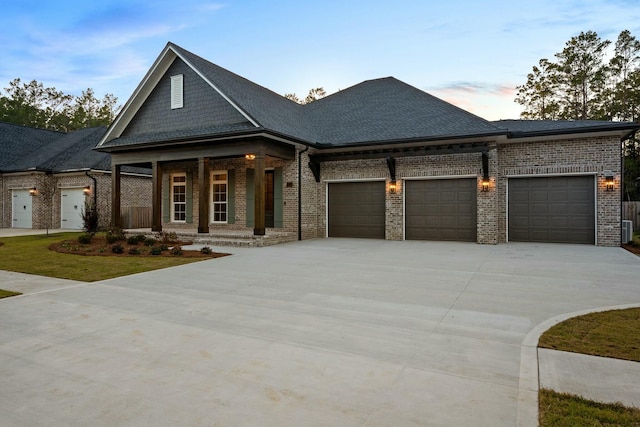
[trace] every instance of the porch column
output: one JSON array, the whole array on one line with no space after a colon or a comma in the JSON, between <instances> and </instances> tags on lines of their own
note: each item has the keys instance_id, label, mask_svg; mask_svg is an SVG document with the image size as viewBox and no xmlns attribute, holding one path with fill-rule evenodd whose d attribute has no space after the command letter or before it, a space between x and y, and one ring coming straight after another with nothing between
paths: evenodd
<instances>
[{"instance_id":1,"label":"porch column","mask_svg":"<svg viewBox=\"0 0 640 427\"><path fill-rule=\"evenodd\" d=\"M256 154L255 163L254 190L254 235L259 236L265 235L265 155L261 153L262 154Z\"/></svg>"},{"instance_id":2,"label":"porch column","mask_svg":"<svg viewBox=\"0 0 640 427\"><path fill-rule=\"evenodd\" d=\"M153 161L152 164L152 231L157 232L162 231L162 170L161 164L157 161Z\"/></svg>"},{"instance_id":3,"label":"porch column","mask_svg":"<svg viewBox=\"0 0 640 427\"><path fill-rule=\"evenodd\" d=\"M208 184L209 180L209 163L207 158L198 158L198 177L199 199L199 214L198 233L209 233L209 210L210 202L209 197L210 193Z\"/></svg>"},{"instance_id":4,"label":"porch column","mask_svg":"<svg viewBox=\"0 0 640 427\"><path fill-rule=\"evenodd\" d=\"M120 213L121 211L121 165L115 164L117 165L112 164L111 169L112 192L111 215L111 223L114 228L119 228L122 226Z\"/></svg>"}]
</instances>

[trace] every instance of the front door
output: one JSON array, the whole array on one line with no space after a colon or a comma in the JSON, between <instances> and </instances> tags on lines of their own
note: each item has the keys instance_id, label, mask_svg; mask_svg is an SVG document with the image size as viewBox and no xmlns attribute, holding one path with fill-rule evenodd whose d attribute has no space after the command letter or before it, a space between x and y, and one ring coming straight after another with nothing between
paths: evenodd
<instances>
[{"instance_id":1,"label":"front door","mask_svg":"<svg viewBox=\"0 0 640 427\"><path fill-rule=\"evenodd\" d=\"M266 170L265 173L265 228L274 228L274 170Z\"/></svg>"}]
</instances>

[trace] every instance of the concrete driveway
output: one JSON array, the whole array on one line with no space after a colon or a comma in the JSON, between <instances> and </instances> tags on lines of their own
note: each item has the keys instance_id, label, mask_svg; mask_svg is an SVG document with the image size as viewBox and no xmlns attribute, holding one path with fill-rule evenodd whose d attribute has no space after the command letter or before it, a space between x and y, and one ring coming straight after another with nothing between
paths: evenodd
<instances>
[{"instance_id":1,"label":"concrete driveway","mask_svg":"<svg viewBox=\"0 0 640 427\"><path fill-rule=\"evenodd\" d=\"M522 341L535 326L554 316L588 308L640 302L640 259L621 249L588 246L508 243L494 246L461 243L326 239L251 249L228 249L234 256L91 284L65 283L41 292L0 301L0 425L15 426L394 426L515 426L535 413L535 393L527 367L521 368ZM11 276L5 276L0 288L10 288Z\"/></svg>"}]
</instances>

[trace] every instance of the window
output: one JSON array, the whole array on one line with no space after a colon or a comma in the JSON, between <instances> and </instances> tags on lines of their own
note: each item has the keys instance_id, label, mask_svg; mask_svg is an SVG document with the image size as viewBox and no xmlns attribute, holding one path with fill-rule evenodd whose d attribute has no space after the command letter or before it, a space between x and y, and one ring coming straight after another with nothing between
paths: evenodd
<instances>
[{"instance_id":1,"label":"window","mask_svg":"<svg viewBox=\"0 0 640 427\"><path fill-rule=\"evenodd\" d=\"M214 171L212 174L212 195L211 199L213 204L212 211L212 223L227 223L227 217L228 207L227 203L228 199L227 189L228 191L227 171Z\"/></svg>"},{"instance_id":2,"label":"window","mask_svg":"<svg viewBox=\"0 0 640 427\"><path fill-rule=\"evenodd\" d=\"M171 197L172 203L171 207L172 211L171 216L173 222L186 222L186 174L177 174L171 176Z\"/></svg>"},{"instance_id":3,"label":"window","mask_svg":"<svg viewBox=\"0 0 640 427\"><path fill-rule=\"evenodd\" d=\"M181 74L179 75L171 76L171 109L176 109L183 108L183 75Z\"/></svg>"}]
</instances>

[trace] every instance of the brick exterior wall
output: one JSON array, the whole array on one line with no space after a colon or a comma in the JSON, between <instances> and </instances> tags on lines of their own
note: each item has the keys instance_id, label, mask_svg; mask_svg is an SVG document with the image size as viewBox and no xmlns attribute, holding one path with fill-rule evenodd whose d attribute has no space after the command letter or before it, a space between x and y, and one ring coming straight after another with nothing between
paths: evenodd
<instances>
[{"instance_id":1,"label":"brick exterior wall","mask_svg":"<svg viewBox=\"0 0 640 427\"><path fill-rule=\"evenodd\" d=\"M403 188L406 179L460 178L478 176L477 218L477 242L487 244L507 242L507 189L509 176L556 176L566 174L584 174L597 176L596 204L597 219L596 226L597 230L596 241L599 246L619 246L621 213L620 208L621 151L619 137L597 137L576 139L545 141L524 141L490 146L488 151L490 184L487 192L482 191L482 162L480 153L454 154L396 158L397 191L394 195L388 191L390 178L385 159L335 161L323 163L321 167L321 184L318 188L317 211L318 237L326 237L327 187L329 182L385 179L387 183L386 202L385 232L387 240L402 240L404 223ZM615 191L606 191L603 173L606 169L612 171L615 177Z\"/></svg>"},{"instance_id":2,"label":"brick exterior wall","mask_svg":"<svg viewBox=\"0 0 640 427\"><path fill-rule=\"evenodd\" d=\"M596 244L603 246L620 246L621 202L621 145L618 137L598 137L537 142L522 142L500 145L498 149L499 171L497 191L498 195L498 242L507 241L507 185L509 176L553 176L570 174L597 175L596 198L597 229ZM606 191L603 172L607 170L613 171L615 179L614 191Z\"/></svg>"},{"instance_id":3,"label":"brick exterior wall","mask_svg":"<svg viewBox=\"0 0 640 427\"><path fill-rule=\"evenodd\" d=\"M82 172L77 173L59 174L48 175L40 172L4 175L0 177L0 185L2 189L2 217L0 223L0 228L12 228L12 190L17 189L27 189L35 187L39 193L32 198L32 229L57 229L61 227L61 188L82 188L90 185L92 193L86 199L91 203L95 189L93 181ZM151 179L146 177L123 175L121 186L121 207L151 207ZM111 211L111 174L102 172L90 172L97 179L98 187L97 203L99 219L99 227L106 228L110 225Z\"/></svg>"},{"instance_id":4,"label":"brick exterior wall","mask_svg":"<svg viewBox=\"0 0 640 427\"><path fill-rule=\"evenodd\" d=\"M330 182L366 180L378 180L382 179L386 181L386 196L385 236L387 240L402 240L404 236L404 180L409 179L458 178L478 177L478 192L481 192L481 174L482 162L480 153L434 155L396 158L396 194L389 192L390 174L385 159L355 160L324 162L321 167L321 184L319 194L319 211L323 213L319 219L319 236L326 236L327 188ZM481 221L477 221L479 225L478 236L478 241L482 243L495 243L494 238L485 230L486 226L480 231ZM491 199L484 194L484 199Z\"/></svg>"}]
</instances>

